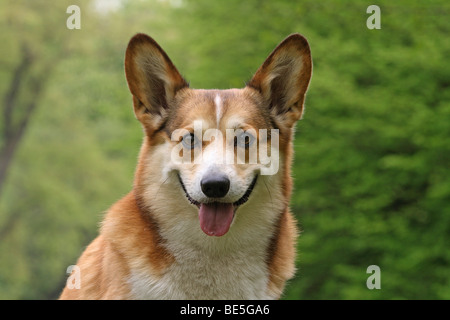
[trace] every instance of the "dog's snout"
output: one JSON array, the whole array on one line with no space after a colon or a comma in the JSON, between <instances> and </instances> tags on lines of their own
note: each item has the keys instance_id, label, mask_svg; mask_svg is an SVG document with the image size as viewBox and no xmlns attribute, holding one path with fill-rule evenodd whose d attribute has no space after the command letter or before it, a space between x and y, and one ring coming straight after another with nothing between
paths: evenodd
<instances>
[{"instance_id":1,"label":"dog's snout","mask_svg":"<svg viewBox=\"0 0 450 320\"><path fill-rule=\"evenodd\" d=\"M223 197L228 193L230 186L230 181L226 175L220 174L212 174L214 175L209 175L205 177L201 180L201 188L203 192L207 197L214 198L219 198Z\"/></svg>"}]
</instances>

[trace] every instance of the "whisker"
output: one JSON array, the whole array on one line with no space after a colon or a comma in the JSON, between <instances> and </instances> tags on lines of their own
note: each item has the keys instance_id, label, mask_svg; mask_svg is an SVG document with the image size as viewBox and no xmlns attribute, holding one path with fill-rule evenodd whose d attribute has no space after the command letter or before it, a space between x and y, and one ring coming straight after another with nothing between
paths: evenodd
<instances>
[{"instance_id":1,"label":"whisker","mask_svg":"<svg viewBox=\"0 0 450 320\"><path fill-rule=\"evenodd\" d=\"M169 175L162 183L159 187L155 196L155 200L156 200L158 195L161 188L166 182L169 178Z\"/></svg>"},{"instance_id":2,"label":"whisker","mask_svg":"<svg viewBox=\"0 0 450 320\"><path fill-rule=\"evenodd\" d=\"M272 197L270 191L270 190L267 185L266 180L266 178L265 180L263 176L263 179L262 179L267 190L269 194L271 200L272 206L272 211L274 210L274 206Z\"/></svg>"}]
</instances>

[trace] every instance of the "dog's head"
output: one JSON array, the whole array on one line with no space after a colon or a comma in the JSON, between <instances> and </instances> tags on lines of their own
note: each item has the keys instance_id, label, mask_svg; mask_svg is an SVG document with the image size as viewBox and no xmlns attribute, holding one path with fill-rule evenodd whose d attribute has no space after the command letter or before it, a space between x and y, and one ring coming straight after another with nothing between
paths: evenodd
<instances>
[{"instance_id":1,"label":"dog's head","mask_svg":"<svg viewBox=\"0 0 450 320\"><path fill-rule=\"evenodd\" d=\"M291 35L279 44L257 71L244 89L208 90L191 89L167 55L153 39L143 34L137 34L131 39L126 52L125 65L126 76L133 99L135 115L142 124L146 135L136 176L136 189L142 198L157 198L163 185L165 194L170 193L172 202L179 203L181 214L192 214L182 210L189 204L198 214L201 228L208 235L222 236L227 233L238 209L248 201L265 176L279 177L284 181L279 184L287 204L290 192L289 166L292 130L296 122L302 117L305 95L311 76L312 66L309 46L305 38L298 34Z\"/></svg>"}]
</instances>

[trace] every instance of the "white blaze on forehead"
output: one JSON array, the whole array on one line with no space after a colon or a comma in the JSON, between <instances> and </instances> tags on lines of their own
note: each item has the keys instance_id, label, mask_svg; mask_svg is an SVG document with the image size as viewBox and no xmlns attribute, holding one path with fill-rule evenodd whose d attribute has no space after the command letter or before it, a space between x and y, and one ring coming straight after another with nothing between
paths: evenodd
<instances>
[{"instance_id":1,"label":"white blaze on forehead","mask_svg":"<svg viewBox=\"0 0 450 320\"><path fill-rule=\"evenodd\" d=\"M215 97L214 99L216 110L216 115L217 127L219 127L220 118L222 117L222 100L218 93Z\"/></svg>"}]
</instances>

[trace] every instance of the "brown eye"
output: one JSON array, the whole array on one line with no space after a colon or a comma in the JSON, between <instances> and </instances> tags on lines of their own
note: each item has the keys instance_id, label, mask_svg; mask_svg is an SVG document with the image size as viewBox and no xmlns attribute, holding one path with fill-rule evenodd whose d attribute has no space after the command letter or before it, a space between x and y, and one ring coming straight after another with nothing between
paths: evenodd
<instances>
[{"instance_id":1,"label":"brown eye","mask_svg":"<svg viewBox=\"0 0 450 320\"><path fill-rule=\"evenodd\" d=\"M194 148L199 146L200 145L200 141L199 140L193 133L190 133L183 136L182 141L183 146L187 149L194 149Z\"/></svg>"},{"instance_id":2,"label":"brown eye","mask_svg":"<svg viewBox=\"0 0 450 320\"><path fill-rule=\"evenodd\" d=\"M234 143L235 147L239 146L239 147L248 149L255 141L256 140L254 136L247 132L244 132L234 137Z\"/></svg>"}]
</instances>

